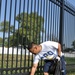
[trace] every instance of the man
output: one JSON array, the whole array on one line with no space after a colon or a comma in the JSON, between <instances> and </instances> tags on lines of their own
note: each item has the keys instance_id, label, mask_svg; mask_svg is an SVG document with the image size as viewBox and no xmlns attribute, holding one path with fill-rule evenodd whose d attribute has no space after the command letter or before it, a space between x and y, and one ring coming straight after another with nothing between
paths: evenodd
<instances>
[{"instance_id":1,"label":"man","mask_svg":"<svg viewBox=\"0 0 75 75\"><path fill-rule=\"evenodd\" d=\"M49 75L48 70L49 72L49 69L53 63L51 60L58 59L59 62L61 57L62 59L62 65L63 63L62 71L63 71L62 75L66 75L65 70L65 62L63 56L63 54L61 50L61 46L60 43L52 41L47 41L45 42L44 42L38 45L34 43L33 42L28 45L28 49L31 53L35 54L35 59L34 57L33 65L31 70L31 74L29 75L34 75L38 65L39 60L42 59L45 61L44 68L44 75Z\"/></svg>"}]
</instances>

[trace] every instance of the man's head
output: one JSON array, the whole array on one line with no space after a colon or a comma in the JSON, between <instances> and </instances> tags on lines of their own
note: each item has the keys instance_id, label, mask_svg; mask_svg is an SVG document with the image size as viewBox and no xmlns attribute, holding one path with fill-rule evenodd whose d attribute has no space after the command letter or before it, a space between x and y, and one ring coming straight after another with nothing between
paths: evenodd
<instances>
[{"instance_id":1,"label":"man's head","mask_svg":"<svg viewBox=\"0 0 75 75\"><path fill-rule=\"evenodd\" d=\"M39 53L41 49L40 50L40 45L38 45L33 42L32 42L30 43L29 43L27 48L31 53L35 54Z\"/></svg>"}]
</instances>

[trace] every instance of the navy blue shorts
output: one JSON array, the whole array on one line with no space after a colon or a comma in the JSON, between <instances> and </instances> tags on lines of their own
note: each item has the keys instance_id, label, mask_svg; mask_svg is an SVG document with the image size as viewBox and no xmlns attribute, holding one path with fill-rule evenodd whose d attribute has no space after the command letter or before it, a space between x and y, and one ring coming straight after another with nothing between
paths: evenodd
<instances>
[{"instance_id":1,"label":"navy blue shorts","mask_svg":"<svg viewBox=\"0 0 75 75\"><path fill-rule=\"evenodd\" d=\"M54 64L54 62L50 60L45 60L44 68L43 71L45 72L49 72L50 67Z\"/></svg>"},{"instance_id":2,"label":"navy blue shorts","mask_svg":"<svg viewBox=\"0 0 75 75\"><path fill-rule=\"evenodd\" d=\"M53 67L54 61L52 60L45 60L44 70L42 71L46 72L50 72L49 71L51 67L52 65ZM60 62L61 62L60 66L61 64L61 69L62 75L66 75L66 68L64 56L62 56Z\"/></svg>"}]
</instances>

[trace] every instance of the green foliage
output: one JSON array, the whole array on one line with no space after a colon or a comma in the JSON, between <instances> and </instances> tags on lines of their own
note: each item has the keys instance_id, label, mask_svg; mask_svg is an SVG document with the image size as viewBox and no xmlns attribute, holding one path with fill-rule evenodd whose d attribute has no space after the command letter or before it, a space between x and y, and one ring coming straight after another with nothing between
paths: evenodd
<instances>
[{"instance_id":1,"label":"green foliage","mask_svg":"<svg viewBox=\"0 0 75 75\"><path fill-rule=\"evenodd\" d=\"M0 44L3 40L0 36Z\"/></svg>"},{"instance_id":2,"label":"green foliage","mask_svg":"<svg viewBox=\"0 0 75 75\"><path fill-rule=\"evenodd\" d=\"M75 58L73 57L65 57L66 63L69 64L75 64Z\"/></svg>"},{"instance_id":3,"label":"green foliage","mask_svg":"<svg viewBox=\"0 0 75 75\"><path fill-rule=\"evenodd\" d=\"M13 27L12 25L10 25L9 21L5 21L4 23L4 21L0 23L0 32L6 32L6 33L10 31L11 33L13 29Z\"/></svg>"},{"instance_id":4,"label":"green foliage","mask_svg":"<svg viewBox=\"0 0 75 75\"><path fill-rule=\"evenodd\" d=\"M75 49L75 39L72 43L73 48Z\"/></svg>"},{"instance_id":5,"label":"green foliage","mask_svg":"<svg viewBox=\"0 0 75 75\"><path fill-rule=\"evenodd\" d=\"M8 37L7 38L5 42L5 45L8 47L14 46L18 46L19 44L23 46L27 45L29 42L33 41L37 43L39 43L41 37L40 32L44 32L44 27L43 29L44 25L43 27L44 19L41 15L40 17L37 13L29 13L31 14L25 13L20 13L22 14L18 14L15 19L16 19L16 20L18 23L18 29L15 29L15 32L14 30L14 26L9 24L11 23L7 21L4 22L4 21L0 23L0 32L9 33L9 35L11 31L13 34Z\"/></svg>"},{"instance_id":6,"label":"green foliage","mask_svg":"<svg viewBox=\"0 0 75 75\"><path fill-rule=\"evenodd\" d=\"M2 46L3 39L0 37L0 46Z\"/></svg>"},{"instance_id":7,"label":"green foliage","mask_svg":"<svg viewBox=\"0 0 75 75\"><path fill-rule=\"evenodd\" d=\"M29 13L31 14L26 13L22 13L18 15L17 15L16 19L20 24L20 29L18 30L20 30L19 34L22 35L22 32L24 37L25 35L27 39L28 38L29 41L36 41L40 39L38 37L40 36L40 32L44 30L43 27L44 20L42 16L40 16L36 13ZM22 31L23 29L23 33Z\"/></svg>"},{"instance_id":8,"label":"green foliage","mask_svg":"<svg viewBox=\"0 0 75 75\"><path fill-rule=\"evenodd\" d=\"M0 23L0 32L6 33L9 34L10 34L10 31L12 34L14 26L9 24L11 23L8 21L4 21ZM8 46L8 36L4 36L6 37L2 40L2 44L4 39L4 46ZM6 35L7 34L5 34L5 35Z\"/></svg>"},{"instance_id":9,"label":"green foliage","mask_svg":"<svg viewBox=\"0 0 75 75\"><path fill-rule=\"evenodd\" d=\"M8 38L10 41L10 46L18 46L20 44L23 46L27 45L29 42L33 41L39 43L41 35L40 36L40 32L44 32L44 27L43 29L44 25L43 27L44 20L42 16L40 16L36 13L29 13L31 14L25 13L20 13L22 14L18 14L16 17L17 22L18 20L19 25L19 29L16 30L15 33L14 32L12 36ZM14 37L13 38L13 36L14 36Z\"/></svg>"}]
</instances>

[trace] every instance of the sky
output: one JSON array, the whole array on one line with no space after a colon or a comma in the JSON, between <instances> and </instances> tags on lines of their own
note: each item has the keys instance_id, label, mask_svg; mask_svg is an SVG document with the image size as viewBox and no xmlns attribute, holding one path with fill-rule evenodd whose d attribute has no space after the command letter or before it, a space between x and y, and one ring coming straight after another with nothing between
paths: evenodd
<instances>
[{"instance_id":1,"label":"sky","mask_svg":"<svg viewBox=\"0 0 75 75\"><path fill-rule=\"evenodd\" d=\"M74 6L75 6L75 0L65 0L69 2Z\"/></svg>"}]
</instances>

